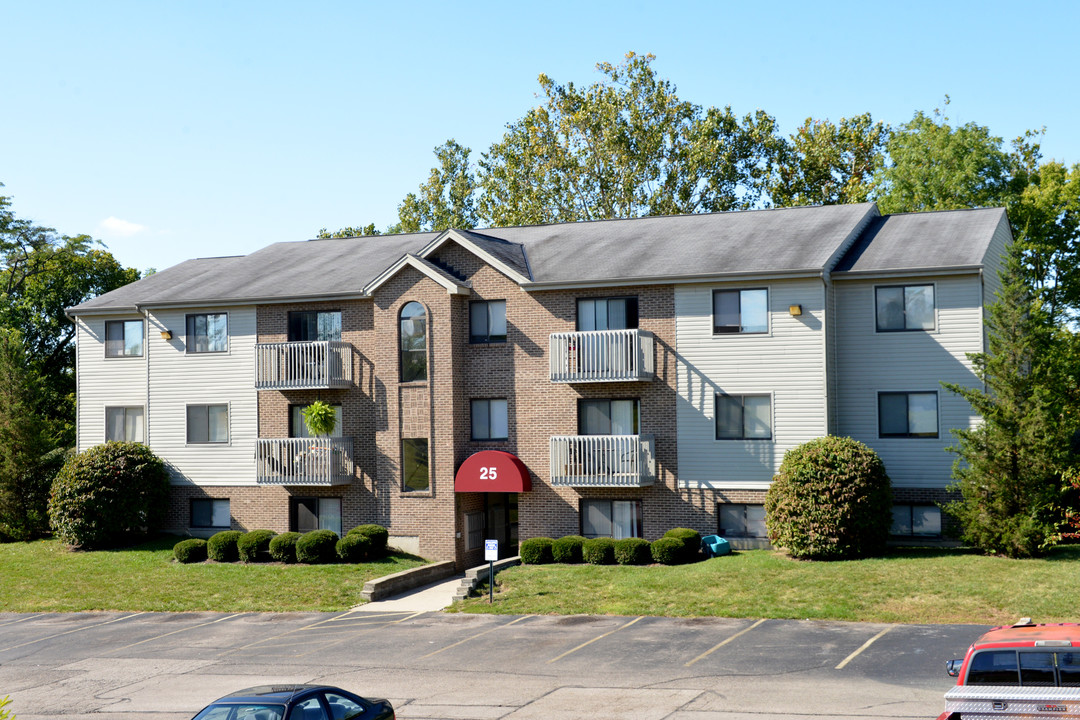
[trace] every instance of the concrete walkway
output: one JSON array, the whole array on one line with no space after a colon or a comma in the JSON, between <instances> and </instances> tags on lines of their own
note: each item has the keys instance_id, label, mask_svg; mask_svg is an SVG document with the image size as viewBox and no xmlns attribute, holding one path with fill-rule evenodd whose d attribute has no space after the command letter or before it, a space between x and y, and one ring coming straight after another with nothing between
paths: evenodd
<instances>
[{"instance_id":1,"label":"concrete walkway","mask_svg":"<svg viewBox=\"0 0 1080 720\"><path fill-rule=\"evenodd\" d=\"M365 603L352 608L352 611L369 612L430 612L439 611L451 605L453 601L455 594L461 586L464 575L457 575L451 578L426 585L390 598Z\"/></svg>"}]
</instances>

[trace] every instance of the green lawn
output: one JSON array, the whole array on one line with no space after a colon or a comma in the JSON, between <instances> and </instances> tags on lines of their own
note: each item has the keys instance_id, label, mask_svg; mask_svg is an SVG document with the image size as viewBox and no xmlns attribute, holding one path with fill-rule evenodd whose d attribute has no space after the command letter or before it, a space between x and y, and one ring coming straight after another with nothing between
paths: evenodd
<instances>
[{"instance_id":1,"label":"green lawn","mask_svg":"<svg viewBox=\"0 0 1080 720\"><path fill-rule=\"evenodd\" d=\"M129 611L207 611L230 612L267 611L340 611L360 603L360 593L366 580L425 564L421 559L405 555L392 555L380 561L362 564L307 565L202 563L185 565L173 562L172 547L181 538L165 537L122 550L71 553L54 540L0 544L0 612L68 612L106 610Z\"/></svg>"},{"instance_id":2,"label":"green lawn","mask_svg":"<svg viewBox=\"0 0 1080 720\"><path fill-rule=\"evenodd\" d=\"M1039 622L1080 621L1080 546L1061 547L1044 559L1022 560L978 556L962 550L904 549L878 559L836 562L801 562L767 550L746 551L689 565L632 567L576 565L520 566L497 574L494 604L489 606L486 594L459 607L466 612L520 614L585 614L695 616L837 620L901 623L954 623L1003 624L1027 615Z\"/></svg>"}]
</instances>

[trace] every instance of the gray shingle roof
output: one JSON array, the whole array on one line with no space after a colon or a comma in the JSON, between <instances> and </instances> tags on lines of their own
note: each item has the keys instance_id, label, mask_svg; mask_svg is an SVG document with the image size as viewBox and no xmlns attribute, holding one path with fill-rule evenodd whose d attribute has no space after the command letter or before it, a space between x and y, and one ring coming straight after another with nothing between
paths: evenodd
<instances>
[{"instance_id":1,"label":"gray shingle roof","mask_svg":"<svg viewBox=\"0 0 1080 720\"><path fill-rule=\"evenodd\" d=\"M735 274L822 272L858 228L866 227L838 264L836 272L854 272L980 265L1004 210L996 209L936 212L879 217L874 203L847 205L630 219L508 228L473 229L458 232L479 247L536 284L632 283L643 279L688 279ZM163 305L253 303L357 294L407 253L418 253L441 236L441 232L277 243L246 256L190 260L72 308L73 314Z\"/></svg>"},{"instance_id":2,"label":"gray shingle roof","mask_svg":"<svg viewBox=\"0 0 1080 720\"><path fill-rule=\"evenodd\" d=\"M988 208L889 215L875 218L859 239L838 263L834 272L877 272L895 270L971 267L983 264L989 245L997 227L1006 216L1003 208Z\"/></svg>"}]
</instances>

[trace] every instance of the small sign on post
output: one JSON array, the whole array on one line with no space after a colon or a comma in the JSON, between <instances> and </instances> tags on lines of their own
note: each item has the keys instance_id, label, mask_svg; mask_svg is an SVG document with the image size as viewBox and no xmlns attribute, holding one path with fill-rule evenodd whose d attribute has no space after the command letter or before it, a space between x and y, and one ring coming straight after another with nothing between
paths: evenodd
<instances>
[{"instance_id":1,"label":"small sign on post","mask_svg":"<svg viewBox=\"0 0 1080 720\"><path fill-rule=\"evenodd\" d=\"M493 564L498 558L498 539L489 539L485 541L485 558L489 563L489 604L493 604L493 595L494 577Z\"/></svg>"}]
</instances>

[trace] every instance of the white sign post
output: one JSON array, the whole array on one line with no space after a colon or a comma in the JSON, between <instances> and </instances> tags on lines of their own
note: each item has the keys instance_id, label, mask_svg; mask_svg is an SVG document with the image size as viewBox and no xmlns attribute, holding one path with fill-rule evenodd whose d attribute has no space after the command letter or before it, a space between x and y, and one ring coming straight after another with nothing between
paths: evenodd
<instances>
[{"instance_id":1,"label":"white sign post","mask_svg":"<svg viewBox=\"0 0 1080 720\"><path fill-rule=\"evenodd\" d=\"M498 540L489 539L485 541L485 560L489 561L489 604L493 604L493 596L494 576L493 565L494 561L498 559Z\"/></svg>"}]
</instances>

